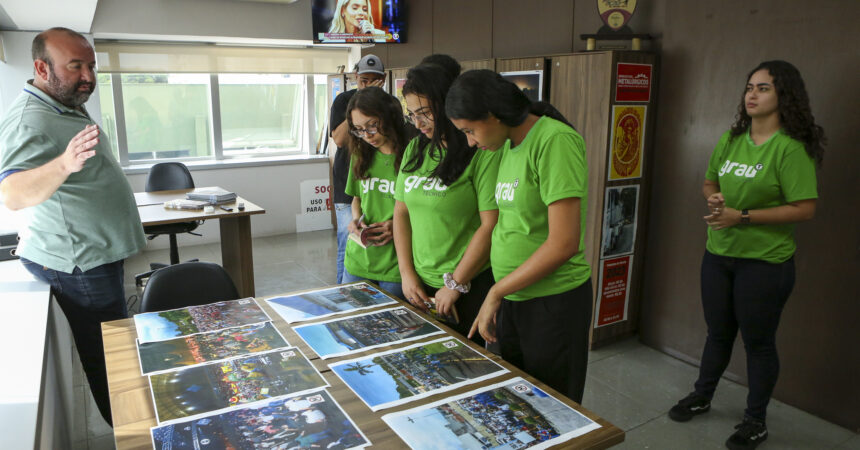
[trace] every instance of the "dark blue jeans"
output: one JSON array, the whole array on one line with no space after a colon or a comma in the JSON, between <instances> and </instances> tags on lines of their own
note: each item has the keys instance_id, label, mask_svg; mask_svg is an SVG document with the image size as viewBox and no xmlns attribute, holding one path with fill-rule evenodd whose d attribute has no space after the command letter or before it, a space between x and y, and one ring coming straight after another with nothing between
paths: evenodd
<instances>
[{"instance_id":1,"label":"dark blue jeans","mask_svg":"<svg viewBox=\"0 0 860 450\"><path fill-rule=\"evenodd\" d=\"M24 267L37 278L49 284L53 295L62 309L69 323L80 359L95 401L102 416L108 424L112 424L101 328L101 322L128 318L123 285L123 260L96 267L83 273L78 267L71 274L53 270L21 258Z\"/></svg>"},{"instance_id":2,"label":"dark blue jeans","mask_svg":"<svg viewBox=\"0 0 860 450\"><path fill-rule=\"evenodd\" d=\"M706 251L703 260L701 270L701 286L704 315L709 330L702 358L699 377L695 385L696 392L708 398L712 398L719 381L730 360L733 344L739 329L746 352L749 390L745 415L764 421L767 407L779 374L779 363L775 341L781 313L795 283L795 269L793 257L783 263L775 264L759 260L719 256Z\"/></svg>"}]
</instances>

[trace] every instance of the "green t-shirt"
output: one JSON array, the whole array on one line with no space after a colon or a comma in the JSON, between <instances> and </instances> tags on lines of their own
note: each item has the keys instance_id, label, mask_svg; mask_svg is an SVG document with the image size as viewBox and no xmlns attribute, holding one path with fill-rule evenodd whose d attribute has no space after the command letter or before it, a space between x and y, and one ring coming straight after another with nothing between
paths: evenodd
<instances>
[{"instance_id":1,"label":"green t-shirt","mask_svg":"<svg viewBox=\"0 0 860 450\"><path fill-rule=\"evenodd\" d=\"M803 144L785 134L780 130L760 146L755 145L748 132L733 139L728 131L721 137L711 157L705 179L718 182L727 206L734 209L763 209L784 205L791 202L818 198L815 163L806 152ZM739 224L719 230L708 228L707 250L714 254L731 257L757 259L773 263L780 263L787 260L794 254L796 247L793 235L795 224L764 225L760 224Z\"/></svg>"},{"instance_id":2,"label":"green t-shirt","mask_svg":"<svg viewBox=\"0 0 860 450\"><path fill-rule=\"evenodd\" d=\"M21 211L26 217L26 228L18 231L21 238L16 254L36 263L61 272L70 273L77 267L84 271L134 255L145 246L145 238L131 188L113 154L106 134L102 132L99 142L94 148L97 154L86 161L81 171L71 174L47 201ZM0 123L0 172L30 170L44 165L63 153L71 139L87 125L94 123L85 111L78 111L64 106L28 82L23 91L12 104Z\"/></svg>"},{"instance_id":3,"label":"green t-shirt","mask_svg":"<svg viewBox=\"0 0 860 450\"><path fill-rule=\"evenodd\" d=\"M414 152L421 151L418 147L419 138L415 138L407 146L398 178L395 199L404 203L408 209L411 223L413 260L417 273L427 285L440 289L444 284L441 276L447 272L454 272L475 232L481 224L479 212L498 209L493 194L500 156L491 152L477 151L462 175L451 186L446 186L437 178L428 178L440 161L431 158L428 151L420 168L408 174L402 170ZM481 272L490 266L488 262Z\"/></svg>"},{"instance_id":4,"label":"green t-shirt","mask_svg":"<svg viewBox=\"0 0 860 450\"><path fill-rule=\"evenodd\" d=\"M365 215L364 223L368 224L382 222L392 219L394 207L394 190L397 178L397 172L395 166L396 155L376 152L367 173L367 179L356 178L353 170L354 158L350 161L345 192L349 195L360 199L362 211ZM397 282L401 281L395 248L393 240L384 246L369 246L365 249L352 240L348 240L344 263L346 269L350 274L376 281Z\"/></svg>"},{"instance_id":5,"label":"green t-shirt","mask_svg":"<svg viewBox=\"0 0 860 450\"><path fill-rule=\"evenodd\" d=\"M588 173L584 140L577 132L563 123L548 117L541 117L520 144L511 149L509 140L500 151L501 157L495 193L499 209L499 219L492 235L491 261L495 279L499 280L512 272L526 261L548 238L548 206L555 201L567 198L580 198L580 251L553 272L537 282L506 297L510 300L519 301L562 293L578 287L590 278L592 272L583 254L586 220Z\"/></svg>"}]
</instances>

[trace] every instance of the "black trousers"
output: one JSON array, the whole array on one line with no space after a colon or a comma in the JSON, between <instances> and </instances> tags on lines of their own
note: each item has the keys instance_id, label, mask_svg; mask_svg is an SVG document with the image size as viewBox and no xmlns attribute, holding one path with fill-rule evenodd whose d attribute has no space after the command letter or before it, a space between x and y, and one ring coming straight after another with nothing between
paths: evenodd
<instances>
[{"instance_id":1,"label":"black trousers","mask_svg":"<svg viewBox=\"0 0 860 450\"><path fill-rule=\"evenodd\" d=\"M702 262L701 273L702 301L708 334L702 358L699 377L695 384L695 391L708 398L712 398L719 381L730 360L733 344L739 329L746 352L749 389L745 414L750 417L764 421L767 407L779 374L779 362L775 342L777 329L783 308L793 288L795 280L795 269L793 257L783 263L775 264L759 260L719 256L706 251Z\"/></svg>"},{"instance_id":2,"label":"black trousers","mask_svg":"<svg viewBox=\"0 0 860 450\"><path fill-rule=\"evenodd\" d=\"M474 321L477 316L484 299L489 290L495 282L490 267L473 278L470 290L467 294L462 295L455 303L460 323L456 324L445 323L464 337L467 336ZM485 347L485 340L476 332L471 340L482 347ZM438 289L424 283L424 289L428 296L433 297Z\"/></svg>"},{"instance_id":3,"label":"black trousers","mask_svg":"<svg viewBox=\"0 0 860 450\"><path fill-rule=\"evenodd\" d=\"M582 403L588 360L588 341L592 312L593 295L591 281L589 280L576 288L559 294L522 301L503 300L499 316L497 329L502 358L543 382L578 403Z\"/></svg>"}]
</instances>

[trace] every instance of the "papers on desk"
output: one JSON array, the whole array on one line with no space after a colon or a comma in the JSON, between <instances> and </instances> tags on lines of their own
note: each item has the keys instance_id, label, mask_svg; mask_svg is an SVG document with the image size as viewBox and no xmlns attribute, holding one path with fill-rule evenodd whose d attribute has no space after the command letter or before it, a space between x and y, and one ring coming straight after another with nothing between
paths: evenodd
<instances>
[{"instance_id":1,"label":"papers on desk","mask_svg":"<svg viewBox=\"0 0 860 450\"><path fill-rule=\"evenodd\" d=\"M286 395L293 395L329 386L323 377L297 348L287 348L229 359L165 373L150 375L149 380L154 403L157 421L161 423Z\"/></svg>"},{"instance_id":2,"label":"papers on desk","mask_svg":"<svg viewBox=\"0 0 860 450\"><path fill-rule=\"evenodd\" d=\"M448 448L477 449L493 448L542 449L554 446L601 427L596 423L522 378L516 378L409 410L385 415L381 418L414 450Z\"/></svg>"},{"instance_id":3,"label":"papers on desk","mask_svg":"<svg viewBox=\"0 0 860 450\"><path fill-rule=\"evenodd\" d=\"M176 449L229 448L238 449L299 448L346 449L363 448L371 443L337 402L325 390L276 399L245 407L150 429L155 449Z\"/></svg>"},{"instance_id":4,"label":"papers on desk","mask_svg":"<svg viewBox=\"0 0 860 450\"><path fill-rule=\"evenodd\" d=\"M271 307L288 323L321 318L357 310L366 309L389 304L396 304L396 300L384 294L367 283L360 282L336 287L309 291L290 296L274 297L266 300Z\"/></svg>"},{"instance_id":5,"label":"papers on desk","mask_svg":"<svg viewBox=\"0 0 860 450\"><path fill-rule=\"evenodd\" d=\"M210 188L200 188L186 194L186 199L200 201L214 205L233 202L237 199L237 194L218 187L214 187Z\"/></svg>"},{"instance_id":6,"label":"papers on desk","mask_svg":"<svg viewBox=\"0 0 860 450\"><path fill-rule=\"evenodd\" d=\"M260 307L254 298L248 298L164 311L138 314L133 317L138 337L140 343L145 343L163 340L205 332L221 330L228 328L265 322L272 320Z\"/></svg>"}]
</instances>

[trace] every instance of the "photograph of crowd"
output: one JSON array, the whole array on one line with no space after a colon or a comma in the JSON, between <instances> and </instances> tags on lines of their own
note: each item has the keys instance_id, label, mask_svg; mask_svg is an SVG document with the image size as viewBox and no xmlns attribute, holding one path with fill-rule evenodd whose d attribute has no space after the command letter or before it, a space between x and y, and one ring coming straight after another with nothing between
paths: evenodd
<instances>
[{"instance_id":1,"label":"photograph of crowd","mask_svg":"<svg viewBox=\"0 0 860 450\"><path fill-rule=\"evenodd\" d=\"M329 365L330 369L343 380L351 390L374 411L394 406L504 374L507 370L473 350L458 340L451 338L445 338L416 345Z\"/></svg>"},{"instance_id":2,"label":"photograph of crowd","mask_svg":"<svg viewBox=\"0 0 860 450\"><path fill-rule=\"evenodd\" d=\"M515 378L504 382L413 409L385 415L383 419L413 450L451 448L474 449L523 449L528 448L539 449L553 446L601 427L567 405L554 398L522 378Z\"/></svg>"},{"instance_id":3,"label":"photograph of crowd","mask_svg":"<svg viewBox=\"0 0 860 450\"><path fill-rule=\"evenodd\" d=\"M138 344L138 352L142 371L144 375L249 354L287 347L290 345L270 321L265 323L229 328L212 332L196 334L168 340Z\"/></svg>"},{"instance_id":4,"label":"photograph of crowd","mask_svg":"<svg viewBox=\"0 0 860 450\"><path fill-rule=\"evenodd\" d=\"M271 320L253 298L213 303L207 305L195 306L165 311L138 314L134 316L134 321L140 343L170 339L202 332L214 331L232 327L261 323Z\"/></svg>"},{"instance_id":5,"label":"photograph of crowd","mask_svg":"<svg viewBox=\"0 0 860 450\"><path fill-rule=\"evenodd\" d=\"M394 299L365 283L358 283L354 284L310 291L291 296L268 298L267 302L283 319L289 323L330 316L350 311L365 309L378 306L397 303Z\"/></svg>"},{"instance_id":6,"label":"photograph of crowd","mask_svg":"<svg viewBox=\"0 0 860 450\"><path fill-rule=\"evenodd\" d=\"M242 404L250 403L288 394L295 394L329 385L298 349L290 348L186 368L175 371L151 375L149 379L157 417L159 423L214 411Z\"/></svg>"},{"instance_id":7,"label":"photograph of crowd","mask_svg":"<svg viewBox=\"0 0 860 450\"><path fill-rule=\"evenodd\" d=\"M294 331L323 359L351 354L394 343L419 339L427 336L443 333L440 329L409 310L403 307L394 309L375 312L313 324L294 327Z\"/></svg>"},{"instance_id":8,"label":"photograph of crowd","mask_svg":"<svg viewBox=\"0 0 860 450\"><path fill-rule=\"evenodd\" d=\"M362 448L371 444L337 403L326 391L310 393L272 401L151 429L153 444L156 449L188 450L211 449L234 449L241 450L264 449L327 449L336 450Z\"/></svg>"}]
</instances>

